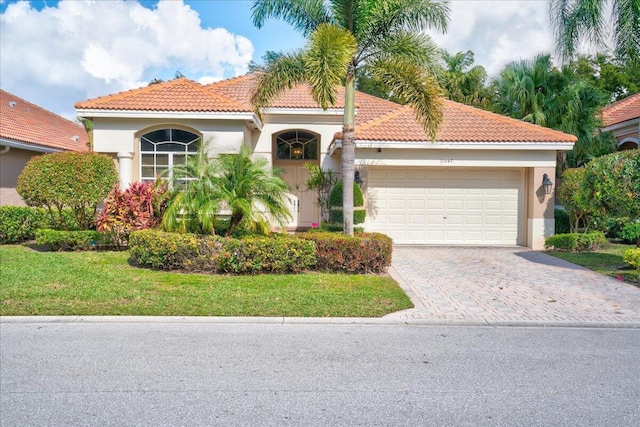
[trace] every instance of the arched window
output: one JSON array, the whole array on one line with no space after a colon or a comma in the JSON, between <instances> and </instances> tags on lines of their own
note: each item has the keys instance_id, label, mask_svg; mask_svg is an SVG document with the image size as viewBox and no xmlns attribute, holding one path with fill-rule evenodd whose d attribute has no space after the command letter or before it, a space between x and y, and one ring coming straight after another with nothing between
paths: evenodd
<instances>
[{"instance_id":1,"label":"arched window","mask_svg":"<svg viewBox=\"0 0 640 427\"><path fill-rule=\"evenodd\" d=\"M178 165L185 164L188 156L196 154L200 141L200 137L193 133L184 130L176 129L161 129L146 133L140 137L140 148L141 160L140 179L143 181L155 180L157 176L163 174L166 179L171 179L170 171L173 166Z\"/></svg>"},{"instance_id":2,"label":"arched window","mask_svg":"<svg viewBox=\"0 0 640 427\"><path fill-rule=\"evenodd\" d=\"M276 136L276 158L279 160L318 160L318 137L310 132L295 130L293 131L286 131Z\"/></svg>"}]
</instances>

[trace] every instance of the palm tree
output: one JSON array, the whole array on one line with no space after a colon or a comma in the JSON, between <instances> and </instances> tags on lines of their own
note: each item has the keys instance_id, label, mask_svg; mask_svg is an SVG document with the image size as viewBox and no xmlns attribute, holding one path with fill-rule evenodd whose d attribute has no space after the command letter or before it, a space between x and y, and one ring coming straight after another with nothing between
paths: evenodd
<instances>
[{"instance_id":1,"label":"palm tree","mask_svg":"<svg viewBox=\"0 0 640 427\"><path fill-rule=\"evenodd\" d=\"M300 83L307 83L315 100L324 109L336 103L337 87L345 86L344 113L342 144L342 162L344 233L353 236L353 184L355 168L354 123L355 117L355 84L357 72L364 70L387 87L396 98L410 105L427 133L433 138L442 119L440 89L431 72L436 66L434 60L438 55L438 50L423 30L433 27L445 31L448 19L448 8L445 4L426 0L256 0L252 7L253 22L259 29L268 18L280 18L292 25L308 38L305 50L279 56L267 64L252 99L258 112L283 91Z\"/></svg>"},{"instance_id":2,"label":"palm tree","mask_svg":"<svg viewBox=\"0 0 640 427\"><path fill-rule=\"evenodd\" d=\"M550 11L552 24L554 28L557 47L560 54L564 59L569 59L575 55L578 43L586 38L590 42L602 46L606 36L605 31L607 23L606 10L610 3L612 12L611 19L614 26L612 34L617 55L624 59L631 59L640 57L640 1L633 0L552 0Z\"/></svg>"},{"instance_id":3,"label":"palm tree","mask_svg":"<svg viewBox=\"0 0 640 427\"><path fill-rule=\"evenodd\" d=\"M222 209L227 208L232 212L226 234L228 236L239 230L253 231L268 222L267 214L281 225L291 217L284 197L288 189L286 182L279 176L278 171L269 168L266 159L260 158L252 161L249 147L243 145L238 154L224 154L216 158L209 158L209 142L201 145L196 155L190 157L186 164L175 166L172 170L174 188L163 221L163 228L173 231L213 234L217 223L216 218Z\"/></svg>"},{"instance_id":4,"label":"palm tree","mask_svg":"<svg viewBox=\"0 0 640 427\"><path fill-rule=\"evenodd\" d=\"M490 93L485 86L485 82L487 78L487 74L485 68L478 65L474 66L474 53L469 50L465 52L458 52L452 55L446 51L442 52L443 61L446 65L441 77L441 83L449 99L457 102L486 108L490 102Z\"/></svg>"}]
</instances>

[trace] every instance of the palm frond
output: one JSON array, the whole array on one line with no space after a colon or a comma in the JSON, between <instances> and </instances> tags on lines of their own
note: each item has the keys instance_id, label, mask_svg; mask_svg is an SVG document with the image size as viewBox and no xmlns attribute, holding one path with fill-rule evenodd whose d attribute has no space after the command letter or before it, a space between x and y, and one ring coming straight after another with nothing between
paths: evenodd
<instances>
[{"instance_id":1,"label":"palm frond","mask_svg":"<svg viewBox=\"0 0 640 427\"><path fill-rule=\"evenodd\" d=\"M414 63L422 67L428 72L432 74L438 74L442 72L441 59L441 50L427 34L403 31L388 36L384 39L379 41L376 46L369 50L362 59L366 60L370 57L386 60L399 60ZM470 60L473 61L473 55Z\"/></svg>"},{"instance_id":2,"label":"palm frond","mask_svg":"<svg viewBox=\"0 0 640 427\"><path fill-rule=\"evenodd\" d=\"M307 81L311 87L312 97L325 109L336 103L337 87L342 86L357 48L357 43L351 33L340 27L330 24L322 24L310 35L304 61L307 75Z\"/></svg>"},{"instance_id":3,"label":"palm frond","mask_svg":"<svg viewBox=\"0 0 640 427\"><path fill-rule=\"evenodd\" d=\"M264 71L260 74L259 81L252 94L251 101L259 117L261 117L261 109L266 107L276 98L286 90L292 88L296 85L306 81L306 72L304 55L302 51L298 51L290 54L282 54L264 68Z\"/></svg>"},{"instance_id":4,"label":"palm frond","mask_svg":"<svg viewBox=\"0 0 640 427\"><path fill-rule=\"evenodd\" d=\"M636 0L613 0L614 32L616 38L616 54L621 58L627 59L632 58L640 58L640 1Z\"/></svg>"},{"instance_id":5,"label":"palm frond","mask_svg":"<svg viewBox=\"0 0 640 427\"><path fill-rule=\"evenodd\" d=\"M296 29L302 32L304 36L309 35L319 24L331 21L331 16L326 6L322 0L256 0L251 7L253 24L260 29L268 18L279 18L293 26Z\"/></svg>"},{"instance_id":6,"label":"palm frond","mask_svg":"<svg viewBox=\"0 0 640 427\"><path fill-rule=\"evenodd\" d=\"M393 96L410 105L420 123L429 137L435 140L438 129L443 120L443 113L442 92L434 77L425 73L424 69L414 64L401 61L378 61L371 66L371 73L393 91Z\"/></svg>"}]
</instances>

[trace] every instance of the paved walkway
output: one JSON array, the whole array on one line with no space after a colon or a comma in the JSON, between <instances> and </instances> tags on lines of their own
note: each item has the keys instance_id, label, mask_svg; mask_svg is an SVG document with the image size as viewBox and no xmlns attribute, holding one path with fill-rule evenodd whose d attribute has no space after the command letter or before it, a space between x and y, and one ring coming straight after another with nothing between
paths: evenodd
<instances>
[{"instance_id":1,"label":"paved walkway","mask_svg":"<svg viewBox=\"0 0 640 427\"><path fill-rule=\"evenodd\" d=\"M421 319L436 323L530 324L535 325L554 324L581 325L640 326L640 288L594 272L536 251L519 248L421 247L398 246L394 248L391 276L397 280L414 302L415 308L391 314L385 317L389 319Z\"/></svg>"}]
</instances>

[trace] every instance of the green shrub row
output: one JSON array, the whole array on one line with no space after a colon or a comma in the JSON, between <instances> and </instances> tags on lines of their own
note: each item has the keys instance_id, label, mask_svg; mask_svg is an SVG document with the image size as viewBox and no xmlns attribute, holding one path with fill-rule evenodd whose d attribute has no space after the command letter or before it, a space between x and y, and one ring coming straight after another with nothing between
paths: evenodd
<instances>
[{"instance_id":1,"label":"green shrub row","mask_svg":"<svg viewBox=\"0 0 640 427\"><path fill-rule=\"evenodd\" d=\"M108 245L108 241L105 241L106 236L102 233L94 230L68 231L47 229L38 229L35 234L36 244L49 247L54 250L59 251L72 251L89 250Z\"/></svg>"},{"instance_id":2,"label":"green shrub row","mask_svg":"<svg viewBox=\"0 0 640 427\"><path fill-rule=\"evenodd\" d=\"M596 232L582 233L576 233L558 234L545 239L545 248L549 250L566 251L594 251L600 249L607 241L607 240L603 232L595 231Z\"/></svg>"},{"instance_id":3,"label":"green shrub row","mask_svg":"<svg viewBox=\"0 0 640 427\"><path fill-rule=\"evenodd\" d=\"M229 238L224 238L217 236L201 236L192 234L170 233L153 230L140 230L130 234L129 248L130 256L135 263L158 269L196 271L212 273L254 274L259 273L295 273L303 271L315 266L315 249L312 242L288 236Z\"/></svg>"},{"instance_id":4,"label":"green shrub row","mask_svg":"<svg viewBox=\"0 0 640 427\"><path fill-rule=\"evenodd\" d=\"M630 223L626 224L618 234L618 236L624 243L633 244L637 242L640 237L640 221L635 223Z\"/></svg>"},{"instance_id":5,"label":"green shrub row","mask_svg":"<svg viewBox=\"0 0 640 427\"><path fill-rule=\"evenodd\" d=\"M378 233L362 234L352 237L333 233L315 232L305 233L294 236L280 235L265 237L224 238L217 236L201 236L193 234L171 233L154 230L141 230L130 233L129 250L131 258L137 264L157 269L195 271L213 273L251 274L262 273L296 273L311 269L329 272L362 273L380 273L385 271L391 263L392 242L389 237Z\"/></svg>"},{"instance_id":6,"label":"green shrub row","mask_svg":"<svg viewBox=\"0 0 640 427\"><path fill-rule=\"evenodd\" d=\"M77 225L73 214L70 210L66 209L62 211L62 218L58 218L58 212L54 211L55 220L52 222L50 213L45 208L10 206L0 206L0 244L10 244L21 243L35 238L36 230L42 228L53 228L53 224L64 223L67 228L76 229Z\"/></svg>"},{"instance_id":7,"label":"green shrub row","mask_svg":"<svg viewBox=\"0 0 640 427\"><path fill-rule=\"evenodd\" d=\"M360 233L353 237L335 233L315 232L310 232L297 235L303 239L315 241L317 262L316 270L330 272L361 273L382 273L391 265L392 241L387 235L376 233Z\"/></svg>"},{"instance_id":8,"label":"green shrub row","mask_svg":"<svg viewBox=\"0 0 640 427\"><path fill-rule=\"evenodd\" d=\"M555 234L565 234L571 232L571 228L570 219L568 213L563 209L554 209L555 225Z\"/></svg>"}]
</instances>

